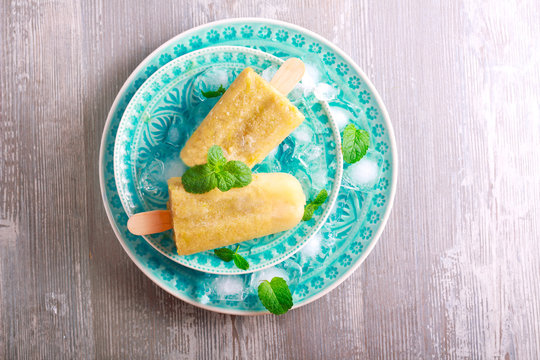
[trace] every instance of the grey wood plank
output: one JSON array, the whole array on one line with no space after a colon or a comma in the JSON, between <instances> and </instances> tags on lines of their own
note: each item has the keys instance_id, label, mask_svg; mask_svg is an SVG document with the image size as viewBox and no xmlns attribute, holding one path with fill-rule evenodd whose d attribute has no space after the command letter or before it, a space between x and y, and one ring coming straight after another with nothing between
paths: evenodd
<instances>
[{"instance_id":1,"label":"grey wood plank","mask_svg":"<svg viewBox=\"0 0 540 360\"><path fill-rule=\"evenodd\" d=\"M540 4L534 0L489 2L463 0L458 2L346 1L227 1L39 1L13 0L0 3L0 358L142 358L185 359L220 358L537 358L540 353L540 275L539 244L540 163L537 159L540 125ZM133 69L156 47L183 30L214 20L239 16L264 16L293 22L322 34L350 54L368 74L385 100L394 124L400 152L400 175L395 209L380 242L359 270L328 296L280 317L245 317L214 314L183 303L158 288L131 263L114 236L103 210L98 184L98 154L102 128L114 97Z\"/></svg>"}]
</instances>

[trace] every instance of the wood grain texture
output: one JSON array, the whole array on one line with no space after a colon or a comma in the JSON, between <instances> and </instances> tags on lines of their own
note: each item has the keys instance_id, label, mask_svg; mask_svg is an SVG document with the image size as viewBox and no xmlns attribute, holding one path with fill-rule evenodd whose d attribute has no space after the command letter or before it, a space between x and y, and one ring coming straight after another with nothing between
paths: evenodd
<instances>
[{"instance_id":1,"label":"wood grain texture","mask_svg":"<svg viewBox=\"0 0 540 360\"><path fill-rule=\"evenodd\" d=\"M0 4L0 359L93 359L234 359L475 358L534 359L540 357L540 88L540 2L534 0L512 1L469 0L447 1L290 0L286 2L251 0L211 1L70 1L4 0ZM400 174L395 208L381 240L366 262L340 287L318 301L279 317L244 317L215 314L188 305L167 294L145 277L127 257L110 228L101 201L98 182L98 157L101 134L109 108L123 83L139 62L162 43L184 30L213 20L244 16L261 16L293 22L327 37L352 56L370 77L384 99L393 121L400 151Z\"/></svg>"}]
</instances>

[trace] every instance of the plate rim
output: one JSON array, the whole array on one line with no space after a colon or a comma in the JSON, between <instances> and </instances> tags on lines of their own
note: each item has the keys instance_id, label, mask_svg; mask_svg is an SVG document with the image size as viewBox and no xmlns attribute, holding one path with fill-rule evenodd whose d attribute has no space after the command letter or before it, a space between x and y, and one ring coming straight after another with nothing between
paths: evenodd
<instances>
[{"instance_id":1,"label":"plate rim","mask_svg":"<svg viewBox=\"0 0 540 360\"><path fill-rule=\"evenodd\" d=\"M387 110L379 93L365 73L348 54L336 45L322 36L301 26L284 21L259 17L237 17L235 18L223 19L202 24L179 33L161 45L144 58L128 77L118 92L109 110L102 134L99 156L99 169L100 187L102 199L108 219L119 242L124 250L136 266L150 279L158 286L171 295L194 306L207 310L220 313L234 315L262 315L270 313L266 311L242 311L219 308L200 303L184 297L179 296L166 288L151 275L146 269L128 250L126 245L121 239L121 235L115 223L107 201L103 168L101 165L105 151L106 131L109 127L115 110L120 102L121 94L124 93L139 72L153 56L181 37L206 27L219 25L227 23L236 23L245 21L267 23L288 27L300 32L304 32L326 45L346 60L362 78L374 97L382 113L384 122L387 127L389 140L392 147L392 156L393 172L390 195L385 212L381 221L381 225L363 254L345 273L338 278L327 288L306 300L293 305L293 309L306 305L318 299L332 291L345 281L362 264L378 242L385 228L393 207L397 188L397 179L399 174L398 151L394 130Z\"/></svg>"},{"instance_id":2,"label":"plate rim","mask_svg":"<svg viewBox=\"0 0 540 360\"><path fill-rule=\"evenodd\" d=\"M333 179L334 183L326 206L318 221L306 231L307 235L304 240L299 246L295 245L289 253L284 256L268 261L262 266L245 270L232 268L220 271L216 269L203 269L196 267L188 261L182 262L161 249L146 236L142 236L146 242L161 254L171 260L183 266L205 273L219 275L240 275L247 274L266 269L276 265L286 260L294 255L304 247L315 234L320 230L327 220L334 205L339 195L343 174L343 157L341 151L341 135L338 127L330 112L327 111L328 122L336 142L335 147L337 164L336 165L336 174ZM119 155L117 156L120 147L119 142L116 141L121 131L125 130L126 124L130 124L128 110L131 111L139 99L134 98L144 90L143 87L150 84L158 78L161 74L159 71L167 72L166 67L173 67L198 56L202 54L213 53L217 51L232 51L254 55L271 59L281 64L285 62L276 56L257 49L234 45L224 45L222 46L212 46L192 51L172 60L160 68L154 73L139 87L130 100L120 120L117 134L115 139L113 161L113 170L116 186L124 212L129 216L132 212L128 205L127 194L122 190L121 179L117 176L120 172L117 162L121 161ZM324 104L323 108L328 108L328 103L325 101L318 101Z\"/></svg>"}]
</instances>

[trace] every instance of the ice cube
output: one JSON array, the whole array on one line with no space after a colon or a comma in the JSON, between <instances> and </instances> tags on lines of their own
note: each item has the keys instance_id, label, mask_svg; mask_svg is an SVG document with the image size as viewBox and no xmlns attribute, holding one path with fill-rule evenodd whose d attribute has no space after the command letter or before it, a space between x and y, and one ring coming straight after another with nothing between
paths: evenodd
<instances>
[{"instance_id":1,"label":"ice cube","mask_svg":"<svg viewBox=\"0 0 540 360\"><path fill-rule=\"evenodd\" d=\"M243 301L246 297L247 293L246 282L246 277L241 275L207 275L198 280L195 291L195 296L198 297L201 302L206 303L217 300L224 301Z\"/></svg>"},{"instance_id":2,"label":"ice cube","mask_svg":"<svg viewBox=\"0 0 540 360\"><path fill-rule=\"evenodd\" d=\"M310 127L303 123L297 128L296 128L292 134L296 141L302 144L310 143L314 135L314 134Z\"/></svg>"},{"instance_id":3,"label":"ice cube","mask_svg":"<svg viewBox=\"0 0 540 360\"><path fill-rule=\"evenodd\" d=\"M332 116L332 118L336 124L339 130L342 131L353 117L353 114L347 110L344 109L340 107L334 106L330 106L330 112Z\"/></svg>"},{"instance_id":4,"label":"ice cube","mask_svg":"<svg viewBox=\"0 0 540 360\"><path fill-rule=\"evenodd\" d=\"M213 98L206 99L200 103L194 106L193 107L190 113L190 126L191 132L195 131L195 130L201 123L218 101L220 99L217 97Z\"/></svg>"},{"instance_id":5,"label":"ice cube","mask_svg":"<svg viewBox=\"0 0 540 360\"><path fill-rule=\"evenodd\" d=\"M192 93L192 98L195 100L203 101L207 99L201 92L216 91L221 87L227 89L234 80L236 73L234 69L219 67L211 67L201 73L193 80Z\"/></svg>"},{"instance_id":6,"label":"ice cube","mask_svg":"<svg viewBox=\"0 0 540 360\"><path fill-rule=\"evenodd\" d=\"M213 289L214 291L209 295L211 298L214 297L218 299L236 299L241 300L245 296L244 287L245 289L244 280L242 276L220 276L215 278L212 283Z\"/></svg>"},{"instance_id":7,"label":"ice cube","mask_svg":"<svg viewBox=\"0 0 540 360\"><path fill-rule=\"evenodd\" d=\"M163 175L160 179L162 181L167 182L167 180L173 177L181 177L185 171L187 167L183 161L178 157L174 156L166 159L163 163L164 168Z\"/></svg>"},{"instance_id":8,"label":"ice cube","mask_svg":"<svg viewBox=\"0 0 540 360\"><path fill-rule=\"evenodd\" d=\"M277 71L279 67L278 65L271 65L262 71L261 76L263 78L267 81L270 82L273 77Z\"/></svg>"},{"instance_id":9,"label":"ice cube","mask_svg":"<svg viewBox=\"0 0 540 360\"><path fill-rule=\"evenodd\" d=\"M275 266L252 273L249 285L250 291L256 293L261 282L265 281L271 281L275 277L283 278L287 283L292 293L293 292L302 274L302 270L299 264L291 258L289 258Z\"/></svg>"},{"instance_id":10,"label":"ice cube","mask_svg":"<svg viewBox=\"0 0 540 360\"><path fill-rule=\"evenodd\" d=\"M322 237L320 233L315 233L304 246L300 249L301 254L309 258L313 258L319 254L321 250L321 245Z\"/></svg>"},{"instance_id":11,"label":"ice cube","mask_svg":"<svg viewBox=\"0 0 540 360\"><path fill-rule=\"evenodd\" d=\"M328 84L324 83L321 82L316 85L313 91L314 96L320 101L328 101L334 99L335 99L339 92L339 90L335 87Z\"/></svg>"},{"instance_id":12,"label":"ice cube","mask_svg":"<svg viewBox=\"0 0 540 360\"><path fill-rule=\"evenodd\" d=\"M168 195L168 189L167 180L172 177L179 177L185 172L186 166L179 157L179 148L168 144L161 144L154 147L150 150L150 158L142 168L139 175L138 180L139 186L143 193L151 196L153 200L159 200L165 205Z\"/></svg>"},{"instance_id":13,"label":"ice cube","mask_svg":"<svg viewBox=\"0 0 540 360\"><path fill-rule=\"evenodd\" d=\"M307 242L297 255L298 260L303 272L305 272L322 266L326 258L332 254L335 250L336 240L332 229L329 229L326 225Z\"/></svg>"},{"instance_id":14,"label":"ice cube","mask_svg":"<svg viewBox=\"0 0 540 360\"><path fill-rule=\"evenodd\" d=\"M382 162L382 157L378 152L372 151L368 151L368 153L359 161L347 167L344 172L344 186L355 189L358 189L364 191L372 189L377 183L379 179L381 171L380 165Z\"/></svg>"},{"instance_id":15,"label":"ice cube","mask_svg":"<svg viewBox=\"0 0 540 360\"><path fill-rule=\"evenodd\" d=\"M301 81L302 87L304 92L304 96L309 95L313 91L317 84L321 81L322 75L321 71L312 63L305 63L305 71Z\"/></svg>"}]
</instances>

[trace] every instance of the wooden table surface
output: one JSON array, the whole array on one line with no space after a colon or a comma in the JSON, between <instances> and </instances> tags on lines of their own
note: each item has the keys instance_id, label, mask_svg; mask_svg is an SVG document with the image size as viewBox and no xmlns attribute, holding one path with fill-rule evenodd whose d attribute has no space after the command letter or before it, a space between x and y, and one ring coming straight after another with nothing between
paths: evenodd
<instances>
[{"instance_id":1,"label":"wooden table surface","mask_svg":"<svg viewBox=\"0 0 540 360\"><path fill-rule=\"evenodd\" d=\"M0 9L0 359L200 359L211 358L230 359L477 358L540 358L540 26L540 3L536 0L377 1L299 0L237 0L223 1L1 0ZM259 16L284 20L306 27L336 43L363 68L381 94L392 118L399 148L400 170L396 200L388 225L372 254L348 280L322 299L282 316L241 317L212 313L184 303L161 290L132 263L116 239L103 208L98 182L98 154L103 125L117 92L134 68L155 48L178 33L213 20L244 16Z\"/></svg>"}]
</instances>

